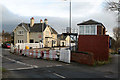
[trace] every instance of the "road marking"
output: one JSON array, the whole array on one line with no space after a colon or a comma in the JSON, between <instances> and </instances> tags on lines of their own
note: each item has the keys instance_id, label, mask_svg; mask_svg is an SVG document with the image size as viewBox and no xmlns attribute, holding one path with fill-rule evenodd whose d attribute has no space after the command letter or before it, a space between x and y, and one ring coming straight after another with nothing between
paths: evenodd
<instances>
[{"instance_id":1,"label":"road marking","mask_svg":"<svg viewBox=\"0 0 120 80\"><path fill-rule=\"evenodd\" d=\"M48 65L45 67L54 67L52 65Z\"/></svg>"},{"instance_id":2,"label":"road marking","mask_svg":"<svg viewBox=\"0 0 120 80\"><path fill-rule=\"evenodd\" d=\"M9 70L23 70L28 69L32 69L34 67L24 67L26 68L22 68L10 69L6 69Z\"/></svg>"},{"instance_id":3,"label":"road marking","mask_svg":"<svg viewBox=\"0 0 120 80\"><path fill-rule=\"evenodd\" d=\"M104 76L106 78L114 78L111 76L106 76L108 75Z\"/></svg>"},{"instance_id":4,"label":"road marking","mask_svg":"<svg viewBox=\"0 0 120 80\"><path fill-rule=\"evenodd\" d=\"M25 63L19 61L6 57L0 56L6 59L17 63L22 65L29 66L34 68L38 68L38 66L36 65L32 65Z\"/></svg>"},{"instance_id":5,"label":"road marking","mask_svg":"<svg viewBox=\"0 0 120 80\"><path fill-rule=\"evenodd\" d=\"M52 73L55 75L61 78L67 78L56 73Z\"/></svg>"},{"instance_id":6,"label":"road marking","mask_svg":"<svg viewBox=\"0 0 120 80\"><path fill-rule=\"evenodd\" d=\"M11 50L9 49L3 49L6 50Z\"/></svg>"},{"instance_id":7,"label":"road marking","mask_svg":"<svg viewBox=\"0 0 120 80\"><path fill-rule=\"evenodd\" d=\"M61 65L55 65L58 66L63 66Z\"/></svg>"}]
</instances>

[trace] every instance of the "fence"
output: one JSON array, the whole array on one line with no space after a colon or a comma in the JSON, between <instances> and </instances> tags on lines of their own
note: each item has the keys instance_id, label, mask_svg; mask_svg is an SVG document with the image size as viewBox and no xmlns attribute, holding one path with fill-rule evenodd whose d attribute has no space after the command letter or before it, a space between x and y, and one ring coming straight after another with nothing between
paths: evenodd
<instances>
[{"instance_id":1,"label":"fence","mask_svg":"<svg viewBox=\"0 0 120 80\"><path fill-rule=\"evenodd\" d=\"M84 53L80 53L72 52L71 55L71 60L74 61L78 62L79 63L91 65L94 65L94 55L91 53L86 54Z\"/></svg>"},{"instance_id":2,"label":"fence","mask_svg":"<svg viewBox=\"0 0 120 80\"><path fill-rule=\"evenodd\" d=\"M17 54L18 55L22 55L34 58L40 58L50 60L57 60L62 61L68 63L70 63L70 57L71 53L70 55L70 50L50 50L44 51L36 50L24 49L26 50L22 49L18 49L13 47L11 47L10 52L13 53Z\"/></svg>"},{"instance_id":3,"label":"fence","mask_svg":"<svg viewBox=\"0 0 120 80\"><path fill-rule=\"evenodd\" d=\"M26 46L34 48L43 48L44 47L43 43L18 43L14 46L18 49L18 48L21 49L25 50L25 46Z\"/></svg>"}]
</instances>

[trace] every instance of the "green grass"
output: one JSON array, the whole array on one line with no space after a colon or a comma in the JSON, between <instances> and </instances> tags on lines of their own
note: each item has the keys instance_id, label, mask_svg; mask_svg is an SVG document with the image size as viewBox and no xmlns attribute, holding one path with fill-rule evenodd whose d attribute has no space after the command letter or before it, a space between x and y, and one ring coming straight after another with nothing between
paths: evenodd
<instances>
[{"instance_id":1,"label":"green grass","mask_svg":"<svg viewBox=\"0 0 120 80\"><path fill-rule=\"evenodd\" d=\"M2 72L6 72L7 70L6 69L1 67L0 70Z\"/></svg>"}]
</instances>

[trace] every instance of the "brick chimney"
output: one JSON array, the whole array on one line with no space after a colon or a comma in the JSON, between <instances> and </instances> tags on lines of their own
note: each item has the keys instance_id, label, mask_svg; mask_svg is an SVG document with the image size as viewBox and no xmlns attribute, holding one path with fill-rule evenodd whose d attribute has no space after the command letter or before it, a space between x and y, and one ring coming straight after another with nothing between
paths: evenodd
<instances>
[{"instance_id":1,"label":"brick chimney","mask_svg":"<svg viewBox=\"0 0 120 80\"><path fill-rule=\"evenodd\" d=\"M44 20L40 19L40 23L43 23L43 21Z\"/></svg>"},{"instance_id":2,"label":"brick chimney","mask_svg":"<svg viewBox=\"0 0 120 80\"><path fill-rule=\"evenodd\" d=\"M44 23L47 24L48 24L48 20L46 19L44 19Z\"/></svg>"},{"instance_id":3,"label":"brick chimney","mask_svg":"<svg viewBox=\"0 0 120 80\"><path fill-rule=\"evenodd\" d=\"M34 23L34 20L33 16L30 20L30 27L33 27Z\"/></svg>"}]
</instances>

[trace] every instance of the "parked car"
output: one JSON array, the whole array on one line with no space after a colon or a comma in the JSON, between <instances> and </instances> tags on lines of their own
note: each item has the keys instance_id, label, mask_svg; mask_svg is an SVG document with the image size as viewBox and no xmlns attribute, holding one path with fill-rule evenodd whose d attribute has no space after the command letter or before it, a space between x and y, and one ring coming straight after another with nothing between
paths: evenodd
<instances>
[{"instance_id":1,"label":"parked car","mask_svg":"<svg viewBox=\"0 0 120 80\"><path fill-rule=\"evenodd\" d=\"M8 43L3 43L2 46L4 48L10 48L12 46Z\"/></svg>"}]
</instances>

